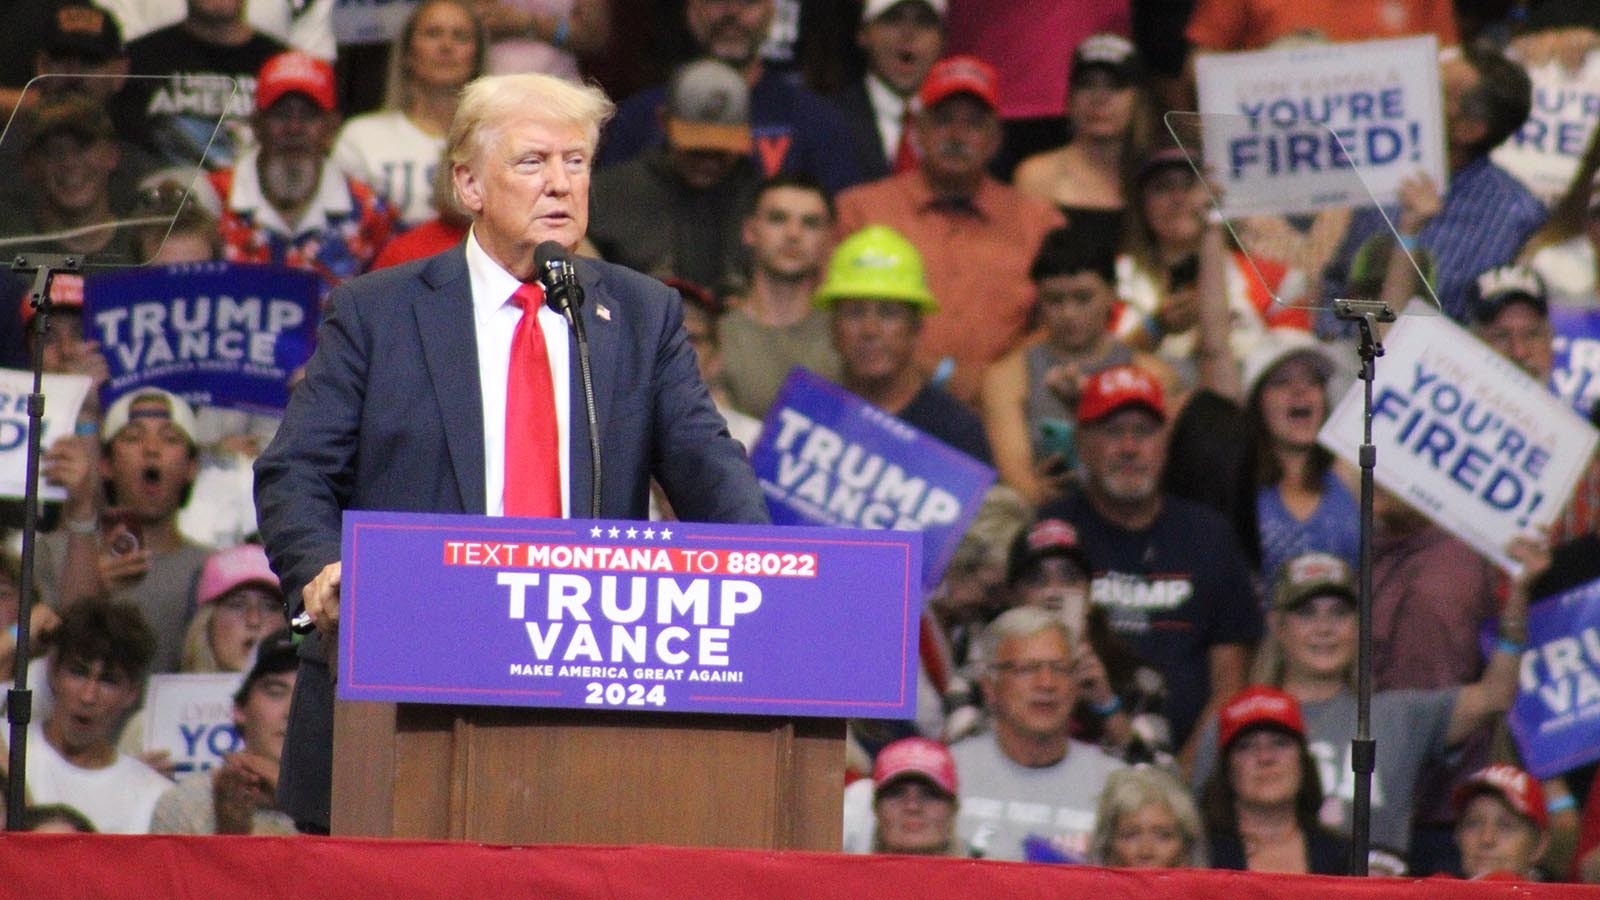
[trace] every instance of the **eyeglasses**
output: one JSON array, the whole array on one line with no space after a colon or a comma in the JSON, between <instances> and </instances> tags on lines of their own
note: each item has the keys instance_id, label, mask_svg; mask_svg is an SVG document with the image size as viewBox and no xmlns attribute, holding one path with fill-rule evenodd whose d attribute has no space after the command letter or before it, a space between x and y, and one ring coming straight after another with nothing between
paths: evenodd
<instances>
[{"instance_id":1,"label":"eyeglasses","mask_svg":"<svg viewBox=\"0 0 1600 900\"><path fill-rule=\"evenodd\" d=\"M264 617L282 614L282 603L277 598L263 595L235 594L217 601L218 612L238 616L245 616L252 610Z\"/></svg>"},{"instance_id":2,"label":"eyeglasses","mask_svg":"<svg viewBox=\"0 0 1600 900\"><path fill-rule=\"evenodd\" d=\"M1070 675L1072 671L1072 663L1062 660L1034 660L1030 661L994 663L992 668L1003 675L1026 677L1034 677L1045 671L1053 675L1065 677Z\"/></svg>"}]
</instances>

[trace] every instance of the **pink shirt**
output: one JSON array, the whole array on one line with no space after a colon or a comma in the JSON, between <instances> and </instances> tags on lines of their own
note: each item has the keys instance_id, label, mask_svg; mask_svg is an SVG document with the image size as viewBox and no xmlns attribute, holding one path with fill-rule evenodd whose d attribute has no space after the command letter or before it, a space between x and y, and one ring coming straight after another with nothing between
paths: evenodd
<instances>
[{"instance_id":1,"label":"pink shirt","mask_svg":"<svg viewBox=\"0 0 1600 900\"><path fill-rule=\"evenodd\" d=\"M1126 37L1131 35L1130 0L950 0L947 18L948 54L974 54L997 68L1001 98L1000 113L1004 119L1060 116L1064 113L1071 56L1078 44L1093 33L1112 32Z\"/></svg>"}]
</instances>

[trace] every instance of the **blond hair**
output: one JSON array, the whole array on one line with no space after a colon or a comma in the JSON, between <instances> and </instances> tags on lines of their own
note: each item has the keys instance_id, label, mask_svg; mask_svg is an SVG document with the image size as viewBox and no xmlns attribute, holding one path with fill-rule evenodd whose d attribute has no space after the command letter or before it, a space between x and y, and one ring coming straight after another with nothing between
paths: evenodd
<instances>
[{"instance_id":1,"label":"blond hair","mask_svg":"<svg viewBox=\"0 0 1600 900\"><path fill-rule=\"evenodd\" d=\"M466 165L486 146L505 122L518 118L530 118L547 123L580 127L585 130L591 151L598 142L600 129L613 113L616 107L599 86L590 84L576 84L551 76L535 73L482 76L465 86L447 138L446 153L452 165Z\"/></svg>"}]
</instances>

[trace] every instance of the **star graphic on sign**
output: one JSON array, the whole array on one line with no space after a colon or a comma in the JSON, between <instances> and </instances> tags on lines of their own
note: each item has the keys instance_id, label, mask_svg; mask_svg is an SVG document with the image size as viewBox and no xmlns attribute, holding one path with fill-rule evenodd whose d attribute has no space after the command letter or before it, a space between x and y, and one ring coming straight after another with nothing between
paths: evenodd
<instances>
[{"instance_id":1,"label":"star graphic on sign","mask_svg":"<svg viewBox=\"0 0 1600 900\"><path fill-rule=\"evenodd\" d=\"M655 532L653 528L648 528L643 531L643 537L648 540L655 538Z\"/></svg>"},{"instance_id":2,"label":"star graphic on sign","mask_svg":"<svg viewBox=\"0 0 1600 900\"><path fill-rule=\"evenodd\" d=\"M593 526L590 531L590 536L596 538L600 537L602 533L602 530L600 526Z\"/></svg>"},{"instance_id":3,"label":"star graphic on sign","mask_svg":"<svg viewBox=\"0 0 1600 900\"><path fill-rule=\"evenodd\" d=\"M620 533L620 529L615 526L611 526L606 534L610 538L614 539L618 537Z\"/></svg>"},{"instance_id":4,"label":"star graphic on sign","mask_svg":"<svg viewBox=\"0 0 1600 900\"><path fill-rule=\"evenodd\" d=\"M626 534L629 539L635 539L638 535L638 530L630 527L626 532Z\"/></svg>"},{"instance_id":5,"label":"star graphic on sign","mask_svg":"<svg viewBox=\"0 0 1600 900\"><path fill-rule=\"evenodd\" d=\"M659 533L661 540L669 540L672 534L671 529L663 528Z\"/></svg>"}]
</instances>

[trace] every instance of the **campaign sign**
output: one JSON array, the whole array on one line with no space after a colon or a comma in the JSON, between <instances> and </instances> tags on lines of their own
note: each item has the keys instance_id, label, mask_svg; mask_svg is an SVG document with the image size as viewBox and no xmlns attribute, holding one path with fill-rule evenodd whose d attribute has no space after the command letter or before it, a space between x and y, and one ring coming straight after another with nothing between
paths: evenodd
<instances>
[{"instance_id":1,"label":"campaign sign","mask_svg":"<svg viewBox=\"0 0 1600 900\"><path fill-rule=\"evenodd\" d=\"M1530 606L1528 617L1528 648L1521 657L1518 694L1507 719L1528 771L1540 778L1549 778L1600 758L1600 580L1571 589Z\"/></svg>"},{"instance_id":2,"label":"campaign sign","mask_svg":"<svg viewBox=\"0 0 1600 900\"><path fill-rule=\"evenodd\" d=\"M1591 51L1577 71L1570 70L1558 61L1551 61L1527 70L1533 85L1533 101L1529 117L1520 130L1493 151L1492 160L1514 175L1547 204L1552 203L1566 191L1576 172L1600 115L1600 51Z\"/></svg>"},{"instance_id":3,"label":"campaign sign","mask_svg":"<svg viewBox=\"0 0 1600 900\"><path fill-rule=\"evenodd\" d=\"M1515 535L1542 529L1559 514L1594 450L1597 432L1555 396L1506 359L1443 316L1404 315L1388 334L1373 386L1373 442L1377 451L1375 480L1510 573L1521 571L1504 549ZM1320 443L1354 465L1362 435L1363 385L1357 381L1339 402L1318 436Z\"/></svg>"},{"instance_id":4,"label":"campaign sign","mask_svg":"<svg viewBox=\"0 0 1600 900\"><path fill-rule=\"evenodd\" d=\"M33 375L26 371L0 369L0 497L19 498L25 496L29 422L28 399L33 390ZM58 439L74 434L78 414L88 393L91 382L89 376L45 374L41 382L45 400L41 447L47 449ZM50 484L41 478L39 482L39 495L42 500L65 500L66 490Z\"/></svg>"},{"instance_id":5,"label":"campaign sign","mask_svg":"<svg viewBox=\"0 0 1600 900\"><path fill-rule=\"evenodd\" d=\"M388 43L401 33L405 21L418 4L418 0L336 0L332 16L334 33L338 45Z\"/></svg>"},{"instance_id":6,"label":"campaign sign","mask_svg":"<svg viewBox=\"0 0 1600 900\"><path fill-rule=\"evenodd\" d=\"M759 441L751 454L751 463L762 486L774 525L813 525L871 529L919 530L924 532L922 584L929 591L938 583L960 540L996 475L994 470L809 371L797 367L786 380L764 422Z\"/></svg>"},{"instance_id":7,"label":"campaign sign","mask_svg":"<svg viewBox=\"0 0 1600 900\"><path fill-rule=\"evenodd\" d=\"M99 341L111 373L100 398L106 406L124 394L148 385L169 390L193 404L279 414L287 404L287 380L312 354L321 287L315 274L281 267L216 262L133 269L89 277L85 289L85 330L90 339Z\"/></svg>"},{"instance_id":8,"label":"campaign sign","mask_svg":"<svg viewBox=\"0 0 1600 900\"><path fill-rule=\"evenodd\" d=\"M1195 62L1206 160L1222 196L1223 212L1229 216L1314 212L1324 209L1394 202L1400 181L1419 172L1428 173L1443 190L1446 174L1437 50L1433 36L1197 56Z\"/></svg>"},{"instance_id":9,"label":"campaign sign","mask_svg":"<svg viewBox=\"0 0 1600 900\"><path fill-rule=\"evenodd\" d=\"M210 770L221 763L224 756L241 748L242 741L233 724L233 695L242 681L242 673L208 673L204 674L157 674L149 677L144 708L144 751L166 751L176 766L176 775Z\"/></svg>"},{"instance_id":10,"label":"campaign sign","mask_svg":"<svg viewBox=\"0 0 1600 900\"><path fill-rule=\"evenodd\" d=\"M357 700L742 714L910 719L915 711L920 603L920 534L626 521L536 520L348 511L344 519L338 695Z\"/></svg>"},{"instance_id":11,"label":"campaign sign","mask_svg":"<svg viewBox=\"0 0 1600 900\"><path fill-rule=\"evenodd\" d=\"M1551 305L1549 311L1551 324L1554 332L1551 389L1586 419L1600 396L1600 309L1578 309Z\"/></svg>"}]
</instances>

